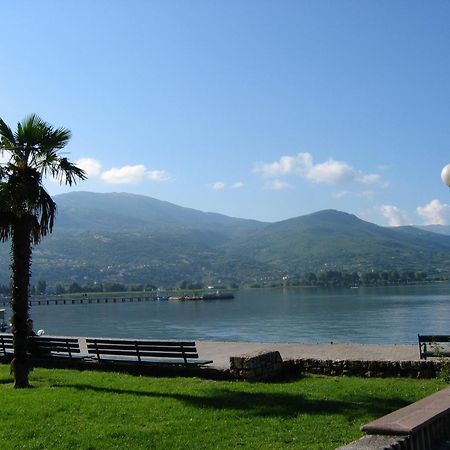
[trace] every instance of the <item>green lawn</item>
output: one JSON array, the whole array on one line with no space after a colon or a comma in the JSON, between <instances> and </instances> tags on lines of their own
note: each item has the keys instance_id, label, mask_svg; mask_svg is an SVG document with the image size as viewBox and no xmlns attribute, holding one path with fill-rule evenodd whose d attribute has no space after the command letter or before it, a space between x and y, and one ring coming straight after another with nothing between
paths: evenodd
<instances>
[{"instance_id":1,"label":"green lawn","mask_svg":"<svg viewBox=\"0 0 450 450\"><path fill-rule=\"evenodd\" d=\"M445 385L439 380L378 379L340 378L309 376L296 381L273 383L258 383L215 381L193 378L162 378L140 377L123 374L85 371L36 369L31 373L32 389L14 391L8 365L0 365L0 393L1 409L0 446L1 450L16 449L208 449L274 449L278 448L331 449L358 438L360 425L434 392Z\"/></svg>"}]
</instances>

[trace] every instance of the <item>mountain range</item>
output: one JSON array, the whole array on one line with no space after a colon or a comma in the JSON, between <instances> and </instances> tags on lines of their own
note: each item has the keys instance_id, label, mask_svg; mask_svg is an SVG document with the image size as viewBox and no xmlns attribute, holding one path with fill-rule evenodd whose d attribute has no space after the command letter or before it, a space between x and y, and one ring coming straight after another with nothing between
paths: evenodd
<instances>
[{"instance_id":1,"label":"mountain range","mask_svg":"<svg viewBox=\"0 0 450 450\"><path fill-rule=\"evenodd\" d=\"M382 227L362 220L353 215L334 210L326 210L274 223L243 219L186 208L145 196L122 193L105 193L73 192L55 196L58 212L54 232L33 249L33 280L44 279L49 283L77 283L112 282L154 284L160 286L175 286L184 280L209 284L251 283L281 279L285 275L298 275L306 271L336 270L361 272L376 270L405 270L424 271L433 275L450 273L450 236L414 227ZM8 283L9 243L2 243L0 247L0 283Z\"/></svg>"}]
</instances>

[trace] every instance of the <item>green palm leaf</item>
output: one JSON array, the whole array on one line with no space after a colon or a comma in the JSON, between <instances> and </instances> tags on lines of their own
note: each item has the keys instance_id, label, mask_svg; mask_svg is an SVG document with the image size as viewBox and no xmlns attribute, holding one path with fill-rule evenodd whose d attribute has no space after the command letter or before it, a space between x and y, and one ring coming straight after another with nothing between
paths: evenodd
<instances>
[{"instance_id":1,"label":"green palm leaf","mask_svg":"<svg viewBox=\"0 0 450 450\"><path fill-rule=\"evenodd\" d=\"M12 146L16 145L14 133L12 131L4 121L0 118L0 135L1 139L2 147L7 148L6 145L10 145Z\"/></svg>"}]
</instances>

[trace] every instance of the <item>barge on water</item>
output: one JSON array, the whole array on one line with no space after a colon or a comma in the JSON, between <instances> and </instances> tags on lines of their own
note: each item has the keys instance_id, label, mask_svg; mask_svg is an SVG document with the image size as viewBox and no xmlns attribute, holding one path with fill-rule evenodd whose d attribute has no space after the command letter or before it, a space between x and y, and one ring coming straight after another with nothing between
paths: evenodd
<instances>
[{"instance_id":1,"label":"barge on water","mask_svg":"<svg viewBox=\"0 0 450 450\"><path fill-rule=\"evenodd\" d=\"M216 292L212 292L204 293L199 296L181 295L183 296L171 296L167 298L170 300L179 300L183 301L188 300L205 300L228 299L233 299L235 298L233 293L223 292L224 293L217 291Z\"/></svg>"}]
</instances>

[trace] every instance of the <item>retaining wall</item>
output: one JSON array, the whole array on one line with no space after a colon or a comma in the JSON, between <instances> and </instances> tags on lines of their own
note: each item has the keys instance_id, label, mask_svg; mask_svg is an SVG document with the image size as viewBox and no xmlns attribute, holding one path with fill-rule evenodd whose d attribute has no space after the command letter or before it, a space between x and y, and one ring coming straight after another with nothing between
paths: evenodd
<instances>
[{"instance_id":1,"label":"retaining wall","mask_svg":"<svg viewBox=\"0 0 450 450\"><path fill-rule=\"evenodd\" d=\"M438 361L374 361L352 360L329 360L307 359L296 359L285 362L291 372L319 374L335 376L342 376L346 375L350 376L371 377L398 377L421 378L435 378L439 373L439 369L442 363Z\"/></svg>"},{"instance_id":2,"label":"retaining wall","mask_svg":"<svg viewBox=\"0 0 450 450\"><path fill-rule=\"evenodd\" d=\"M301 359L283 361L278 351L262 351L235 356L230 358L230 373L234 378L258 381L275 379L281 375L300 376L307 373L334 376L385 377L396 377L419 378L424 379L437 377L443 363L438 360L396 361L337 360Z\"/></svg>"},{"instance_id":3,"label":"retaining wall","mask_svg":"<svg viewBox=\"0 0 450 450\"><path fill-rule=\"evenodd\" d=\"M236 378L254 381L262 381L274 379L278 377L285 367L279 351L273 351L267 352L263 351L261 352L255 352L233 357L230 357L230 373Z\"/></svg>"}]
</instances>

